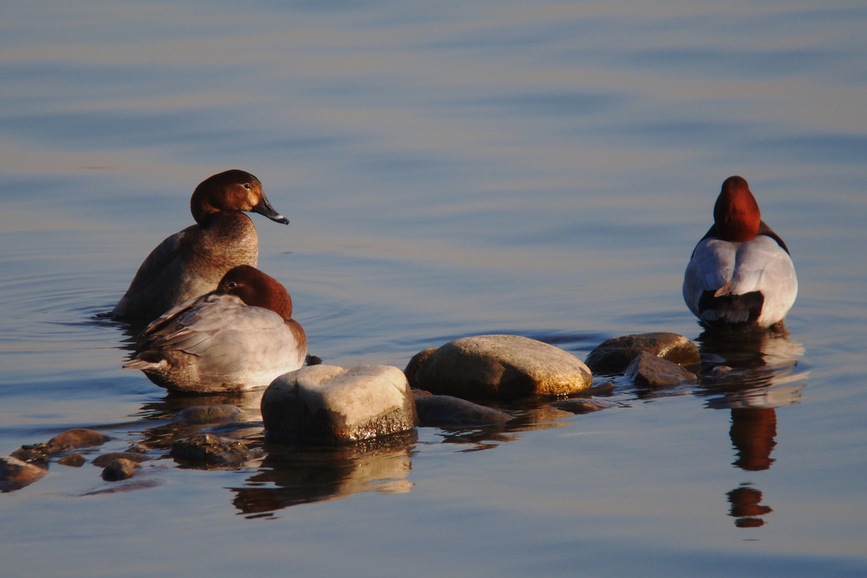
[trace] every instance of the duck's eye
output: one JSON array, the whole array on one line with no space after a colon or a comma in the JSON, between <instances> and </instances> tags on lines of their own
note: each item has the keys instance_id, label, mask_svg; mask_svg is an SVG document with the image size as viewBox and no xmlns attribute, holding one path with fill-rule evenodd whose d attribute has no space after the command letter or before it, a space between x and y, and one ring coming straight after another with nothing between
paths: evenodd
<instances>
[{"instance_id":1,"label":"duck's eye","mask_svg":"<svg viewBox=\"0 0 867 578\"><path fill-rule=\"evenodd\" d=\"M237 287L237 282L231 281L230 280L227 284L227 286L229 289L233 289Z\"/></svg>"},{"instance_id":2,"label":"duck's eye","mask_svg":"<svg viewBox=\"0 0 867 578\"><path fill-rule=\"evenodd\" d=\"M251 185L248 183L244 183L244 185L243 185L246 190L251 190Z\"/></svg>"}]
</instances>

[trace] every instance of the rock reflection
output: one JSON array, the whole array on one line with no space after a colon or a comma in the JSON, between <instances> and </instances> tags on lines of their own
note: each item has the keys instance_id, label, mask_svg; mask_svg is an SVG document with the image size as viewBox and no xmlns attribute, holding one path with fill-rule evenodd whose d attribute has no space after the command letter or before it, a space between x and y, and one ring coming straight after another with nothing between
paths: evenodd
<instances>
[{"instance_id":1,"label":"rock reflection","mask_svg":"<svg viewBox=\"0 0 867 578\"><path fill-rule=\"evenodd\" d=\"M699 394L710 397L706 406L715 409L728 409L731 413L730 439L736 455L732 465L746 472L767 471L775 461L771 455L777 444L777 408L798 403L808 373L797 371L798 358L803 354L803 348L784 332L766 332L744 333L706 332L698 338L702 359L702 381ZM764 525L763 516L773 512L772 508L761 504L763 493L747 481L726 494L731 507L730 514L739 528L754 528Z\"/></svg>"},{"instance_id":2,"label":"rock reflection","mask_svg":"<svg viewBox=\"0 0 867 578\"><path fill-rule=\"evenodd\" d=\"M300 504L339 499L361 492L374 491L389 493L406 493L414 486L408 479L411 468L411 454L417 438L414 431L370 441L361 442L348 446L320 446L308 444L288 445L267 443L265 447L267 454L258 471L248 479L245 487L231 489L234 494L233 504L242 513L252 517L272 516L277 510Z\"/></svg>"}]
</instances>

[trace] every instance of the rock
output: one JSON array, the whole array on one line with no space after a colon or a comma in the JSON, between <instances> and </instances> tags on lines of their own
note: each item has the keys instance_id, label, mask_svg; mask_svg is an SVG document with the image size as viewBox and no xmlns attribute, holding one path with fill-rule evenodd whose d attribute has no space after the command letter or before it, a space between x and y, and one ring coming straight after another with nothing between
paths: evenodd
<instances>
[{"instance_id":1,"label":"rock","mask_svg":"<svg viewBox=\"0 0 867 578\"><path fill-rule=\"evenodd\" d=\"M688 382L696 381L696 375L686 370L676 363L658 357L650 353L641 352L626 369L626 375L631 378L636 385L651 388L663 387Z\"/></svg>"},{"instance_id":2,"label":"rock","mask_svg":"<svg viewBox=\"0 0 867 578\"><path fill-rule=\"evenodd\" d=\"M117 458L106 465L102 472L101 477L106 481L119 481L127 479L133 476L136 470L139 466L137 462L124 458Z\"/></svg>"},{"instance_id":3,"label":"rock","mask_svg":"<svg viewBox=\"0 0 867 578\"><path fill-rule=\"evenodd\" d=\"M408 363L404 371L404 372L411 387L415 389L418 388L416 375L419 368L437 349L435 346L421 351L413 356Z\"/></svg>"},{"instance_id":4,"label":"rock","mask_svg":"<svg viewBox=\"0 0 867 578\"><path fill-rule=\"evenodd\" d=\"M13 452L11 456L20 460L35 464L41 467L47 467L50 457L67 450L101 445L112 438L94 430L76 428L62 433L52 438L48 442L44 443L22 446Z\"/></svg>"},{"instance_id":5,"label":"rock","mask_svg":"<svg viewBox=\"0 0 867 578\"><path fill-rule=\"evenodd\" d=\"M93 430L77 428L62 433L50 439L46 444L58 451L65 449L74 449L86 447L98 446L103 444L111 439L109 436Z\"/></svg>"},{"instance_id":6,"label":"rock","mask_svg":"<svg viewBox=\"0 0 867 578\"><path fill-rule=\"evenodd\" d=\"M170 451L170 456L183 465L198 467L212 466L236 468L241 466L249 460L253 455L241 441L222 437L207 433L201 433L188 438L175 441Z\"/></svg>"},{"instance_id":7,"label":"rock","mask_svg":"<svg viewBox=\"0 0 867 578\"><path fill-rule=\"evenodd\" d=\"M317 365L303 368L275 379L264 393L261 404L262 415L267 434L271 437L295 437L324 439L343 443L354 442L412 429L417 420L413 396L404 373L392 366L373 365L344 368L328 365Z\"/></svg>"},{"instance_id":8,"label":"rock","mask_svg":"<svg viewBox=\"0 0 867 578\"><path fill-rule=\"evenodd\" d=\"M11 456L0 457L0 491L4 492L8 492L22 488L42 478L48 471L44 469Z\"/></svg>"},{"instance_id":9,"label":"rock","mask_svg":"<svg viewBox=\"0 0 867 578\"><path fill-rule=\"evenodd\" d=\"M697 364L701 362L698 348L692 341L678 334L663 332L653 332L654 333L634 334L608 339L591 351L585 361L587 365L594 373L610 375L623 373L632 361L642 352L646 352L681 365Z\"/></svg>"},{"instance_id":10,"label":"rock","mask_svg":"<svg viewBox=\"0 0 867 578\"><path fill-rule=\"evenodd\" d=\"M149 459L146 455L139 453L126 451L128 452L114 452L100 455L91 462L98 467L105 467L113 461L120 459L125 459L137 463L143 462Z\"/></svg>"},{"instance_id":11,"label":"rock","mask_svg":"<svg viewBox=\"0 0 867 578\"><path fill-rule=\"evenodd\" d=\"M589 399L567 399L552 403L551 405L556 408L562 410L575 414L586 414L609 408L614 407L613 403L605 401Z\"/></svg>"},{"instance_id":12,"label":"rock","mask_svg":"<svg viewBox=\"0 0 867 578\"><path fill-rule=\"evenodd\" d=\"M74 453L58 460L58 464L71 467L80 467L86 462L86 458L82 454L78 453Z\"/></svg>"},{"instance_id":13,"label":"rock","mask_svg":"<svg viewBox=\"0 0 867 578\"><path fill-rule=\"evenodd\" d=\"M446 395L424 395L416 397L415 402L420 424L426 427L467 427L491 425L503 423L510 420L511 416L504 412L455 397Z\"/></svg>"},{"instance_id":14,"label":"rock","mask_svg":"<svg viewBox=\"0 0 867 578\"><path fill-rule=\"evenodd\" d=\"M241 409L236 406L228 404L222 404L218 405L196 406L179 411L178 418L190 424L207 424L234 421L241 412Z\"/></svg>"},{"instance_id":15,"label":"rock","mask_svg":"<svg viewBox=\"0 0 867 578\"><path fill-rule=\"evenodd\" d=\"M590 387L592 374L585 364L569 353L551 345L529 338L513 335L482 335L457 339L442 346L426 356L415 371L416 386L436 394L454 395L460 397L514 399L536 396L555 396L575 393Z\"/></svg>"}]
</instances>

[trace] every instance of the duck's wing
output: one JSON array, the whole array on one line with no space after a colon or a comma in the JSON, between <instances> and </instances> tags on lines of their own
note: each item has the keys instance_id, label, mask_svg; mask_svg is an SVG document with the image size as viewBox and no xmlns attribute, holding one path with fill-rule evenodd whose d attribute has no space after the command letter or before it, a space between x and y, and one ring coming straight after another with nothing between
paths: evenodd
<instances>
[{"instance_id":1,"label":"duck's wing","mask_svg":"<svg viewBox=\"0 0 867 578\"><path fill-rule=\"evenodd\" d=\"M194 225L165 239L153 249L140 266L129 287L112 312L112 319L147 321L151 321L177 303L180 294L185 262L185 253L190 241L190 237L195 234Z\"/></svg>"}]
</instances>

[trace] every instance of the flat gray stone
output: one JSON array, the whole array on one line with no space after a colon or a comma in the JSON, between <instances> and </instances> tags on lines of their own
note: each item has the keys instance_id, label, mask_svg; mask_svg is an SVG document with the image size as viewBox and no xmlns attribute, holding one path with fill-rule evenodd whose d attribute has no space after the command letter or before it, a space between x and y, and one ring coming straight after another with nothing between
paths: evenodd
<instances>
[{"instance_id":1,"label":"flat gray stone","mask_svg":"<svg viewBox=\"0 0 867 578\"><path fill-rule=\"evenodd\" d=\"M641 352L627 368L626 375L631 378L636 385L644 387L657 388L692 382L696 382L696 375L686 370L676 363L661 358L646 352Z\"/></svg>"},{"instance_id":2,"label":"flat gray stone","mask_svg":"<svg viewBox=\"0 0 867 578\"><path fill-rule=\"evenodd\" d=\"M417 419L413 395L403 371L395 367L382 365L367 365L344 368L328 365L317 365L302 368L275 379L264 393L261 404L262 415L267 434L271 437L295 437L323 439L344 444L409 430L415 426Z\"/></svg>"},{"instance_id":3,"label":"flat gray stone","mask_svg":"<svg viewBox=\"0 0 867 578\"><path fill-rule=\"evenodd\" d=\"M482 335L457 339L442 346L429 354L421 352L426 357L413 368L416 386L436 394L453 395L458 397L514 399L536 396L556 396L573 394L591 386L592 373L584 363L570 353L540 341L516 335Z\"/></svg>"},{"instance_id":4,"label":"flat gray stone","mask_svg":"<svg viewBox=\"0 0 867 578\"><path fill-rule=\"evenodd\" d=\"M600 374L611 375L624 373L626 369L641 352L646 352L681 365L688 365L700 363L701 359L697 346L689 339L676 333L660 332L650 332L652 333L634 334L608 339L591 351L584 362L595 373Z\"/></svg>"}]
</instances>

